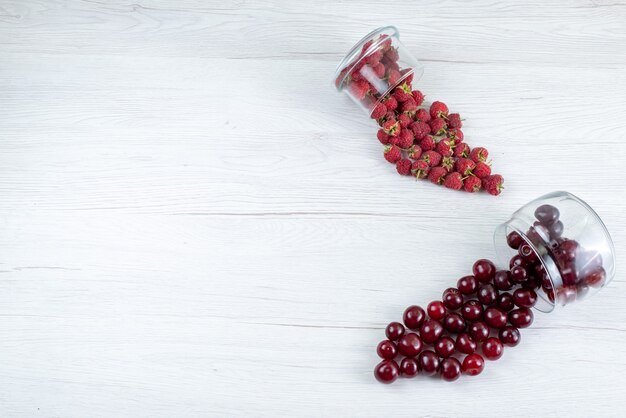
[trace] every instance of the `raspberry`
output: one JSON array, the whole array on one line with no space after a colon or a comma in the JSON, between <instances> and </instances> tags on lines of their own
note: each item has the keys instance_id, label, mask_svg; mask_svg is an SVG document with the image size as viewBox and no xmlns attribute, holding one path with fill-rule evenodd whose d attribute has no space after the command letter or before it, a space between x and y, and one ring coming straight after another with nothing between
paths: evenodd
<instances>
[{"instance_id":1,"label":"raspberry","mask_svg":"<svg viewBox=\"0 0 626 418\"><path fill-rule=\"evenodd\" d=\"M393 119L386 121L383 125L384 132L391 136L396 136L398 135L401 128L399 122Z\"/></svg>"},{"instance_id":2,"label":"raspberry","mask_svg":"<svg viewBox=\"0 0 626 418\"><path fill-rule=\"evenodd\" d=\"M465 143L460 143L455 147L454 152L454 157L459 158L467 158L469 155L470 151L470 147Z\"/></svg>"},{"instance_id":3,"label":"raspberry","mask_svg":"<svg viewBox=\"0 0 626 418\"><path fill-rule=\"evenodd\" d=\"M393 95L399 103L402 103L412 98L411 94L406 92L402 86L399 86L394 89Z\"/></svg>"},{"instance_id":4,"label":"raspberry","mask_svg":"<svg viewBox=\"0 0 626 418\"><path fill-rule=\"evenodd\" d=\"M398 107L398 103L396 99L392 96L391 96L382 102L388 110L394 110Z\"/></svg>"},{"instance_id":5,"label":"raspberry","mask_svg":"<svg viewBox=\"0 0 626 418\"><path fill-rule=\"evenodd\" d=\"M452 156L453 154L453 149L451 146L449 141L442 140L437 143L436 150L438 152L443 156Z\"/></svg>"},{"instance_id":6,"label":"raspberry","mask_svg":"<svg viewBox=\"0 0 626 418\"><path fill-rule=\"evenodd\" d=\"M436 144L434 138L428 135L421 139L420 144L419 144L423 151L435 150Z\"/></svg>"},{"instance_id":7,"label":"raspberry","mask_svg":"<svg viewBox=\"0 0 626 418\"><path fill-rule=\"evenodd\" d=\"M430 109L430 114L432 118L437 118L448 115L448 108L445 103L438 101L436 101L431 104Z\"/></svg>"},{"instance_id":8,"label":"raspberry","mask_svg":"<svg viewBox=\"0 0 626 418\"><path fill-rule=\"evenodd\" d=\"M430 120L429 124L431 128L431 133L436 136L438 136L443 135L446 131L445 132L446 125L445 121L442 119L436 118Z\"/></svg>"},{"instance_id":9,"label":"raspberry","mask_svg":"<svg viewBox=\"0 0 626 418\"><path fill-rule=\"evenodd\" d=\"M417 109L417 105L415 101L413 98L409 98L402 103L400 107L402 112L409 113L415 112Z\"/></svg>"},{"instance_id":10,"label":"raspberry","mask_svg":"<svg viewBox=\"0 0 626 418\"><path fill-rule=\"evenodd\" d=\"M422 160L428 163L431 167L438 166L441 161L442 157L440 154L435 151L430 150L423 152L423 153L421 157Z\"/></svg>"},{"instance_id":11,"label":"raspberry","mask_svg":"<svg viewBox=\"0 0 626 418\"><path fill-rule=\"evenodd\" d=\"M402 149L407 149L413 145L413 142L414 138L412 132L408 129L402 129L398 137L399 138L397 146Z\"/></svg>"},{"instance_id":12,"label":"raspberry","mask_svg":"<svg viewBox=\"0 0 626 418\"><path fill-rule=\"evenodd\" d=\"M456 128L450 128L452 129L448 129L447 136L455 142L455 144L458 144L462 142L464 138L464 134L463 133L460 129Z\"/></svg>"},{"instance_id":13,"label":"raspberry","mask_svg":"<svg viewBox=\"0 0 626 418\"><path fill-rule=\"evenodd\" d=\"M471 175L476 165L476 163L470 159L466 158L461 158L456 161L455 167L455 171L459 173L463 176L466 176Z\"/></svg>"},{"instance_id":14,"label":"raspberry","mask_svg":"<svg viewBox=\"0 0 626 418\"><path fill-rule=\"evenodd\" d=\"M395 48L391 48L385 52L385 58L386 56L389 60L393 62L398 61L399 57L399 55L396 49Z\"/></svg>"},{"instance_id":15,"label":"raspberry","mask_svg":"<svg viewBox=\"0 0 626 418\"><path fill-rule=\"evenodd\" d=\"M455 190L460 190L463 186L463 182L462 175L457 172L453 172L446 175L443 185L448 188Z\"/></svg>"},{"instance_id":16,"label":"raspberry","mask_svg":"<svg viewBox=\"0 0 626 418\"><path fill-rule=\"evenodd\" d=\"M427 177L430 171L430 167L426 162L422 160L417 160L419 161L414 161L411 168L411 172L415 175L417 179L421 179Z\"/></svg>"},{"instance_id":17,"label":"raspberry","mask_svg":"<svg viewBox=\"0 0 626 418\"><path fill-rule=\"evenodd\" d=\"M470 153L470 157L473 161L477 163L480 162L484 162L487 160L488 156L488 152L485 148L481 147L477 147L473 149L472 149Z\"/></svg>"},{"instance_id":18,"label":"raspberry","mask_svg":"<svg viewBox=\"0 0 626 418\"><path fill-rule=\"evenodd\" d=\"M498 174L494 174L496 175L491 175L483 179L482 180L482 185L485 190L490 194L496 196L500 194L503 189L503 184L504 180L502 176Z\"/></svg>"},{"instance_id":19,"label":"raspberry","mask_svg":"<svg viewBox=\"0 0 626 418\"><path fill-rule=\"evenodd\" d=\"M427 123L421 122L413 122L410 126L410 127L414 134L415 138L420 139L420 140L430 133L430 127Z\"/></svg>"},{"instance_id":20,"label":"raspberry","mask_svg":"<svg viewBox=\"0 0 626 418\"><path fill-rule=\"evenodd\" d=\"M446 169L442 167L438 166L434 167L432 167L428 175L428 179L433 183L438 184L442 184L445 178L448 173Z\"/></svg>"},{"instance_id":21,"label":"raspberry","mask_svg":"<svg viewBox=\"0 0 626 418\"><path fill-rule=\"evenodd\" d=\"M473 174L477 177L481 179L491 175L491 167L487 164L481 161L479 161L476 165L475 170L474 168Z\"/></svg>"},{"instance_id":22,"label":"raspberry","mask_svg":"<svg viewBox=\"0 0 626 418\"><path fill-rule=\"evenodd\" d=\"M405 68L405 69L401 71L401 72L403 76L406 75L406 77L403 82L409 85L412 83L414 76L414 74L410 68Z\"/></svg>"},{"instance_id":23,"label":"raspberry","mask_svg":"<svg viewBox=\"0 0 626 418\"><path fill-rule=\"evenodd\" d=\"M453 158L448 156L446 156L442 158L441 165L443 167L449 172L453 169L455 162Z\"/></svg>"},{"instance_id":24,"label":"raspberry","mask_svg":"<svg viewBox=\"0 0 626 418\"><path fill-rule=\"evenodd\" d=\"M412 93L413 98L418 106L422 104L424 100L424 96L421 91L417 90L413 90Z\"/></svg>"},{"instance_id":25,"label":"raspberry","mask_svg":"<svg viewBox=\"0 0 626 418\"><path fill-rule=\"evenodd\" d=\"M388 83L393 86L397 84L401 76L400 72L394 69L392 69L389 71L388 78Z\"/></svg>"},{"instance_id":26,"label":"raspberry","mask_svg":"<svg viewBox=\"0 0 626 418\"><path fill-rule=\"evenodd\" d=\"M387 108L383 105L385 104L379 103L373 110L371 114L371 118L373 119L377 119L382 118L387 112Z\"/></svg>"},{"instance_id":27,"label":"raspberry","mask_svg":"<svg viewBox=\"0 0 626 418\"><path fill-rule=\"evenodd\" d=\"M377 137L380 142L384 145L390 144L389 143L390 137L387 135L383 129L379 129L377 133Z\"/></svg>"},{"instance_id":28,"label":"raspberry","mask_svg":"<svg viewBox=\"0 0 626 418\"><path fill-rule=\"evenodd\" d=\"M398 120L402 128L406 128L412 123L412 119L406 114L405 113L401 113L398 117Z\"/></svg>"},{"instance_id":29,"label":"raspberry","mask_svg":"<svg viewBox=\"0 0 626 418\"><path fill-rule=\"evenodd\" d=\"M368 55L365 59L366 63L372 67L378 64L383 57L383 52L379 50L378 50Z\"/></svg>"},{"instance_id":30,"label":"raspberry","mask_svg":"<svg viewBox=\"0 0 626 418\"><path fill-rule=\"evenodd\" d=\"M372 67L373 72L374 72L379 79L383 79L385 75L386 70L384 64L380 63L378 63Z\"/></svg>"},{"instance_id":31,"label":"raspberry","mask_svg":"<svg viewBox=\"0 0 626 418\"><path fill-rule=\"evenodd\" d=\"M404 175L410 175L411 173L412 162L408 159L404 158L405 159L400 159L396 164L396 168L399 174Z\"/></svg>"},{"instance_id":32,"label":"raspberry","mask_svg":"<svg viewBox=\"0 0 626 418\"><path fill-rule=\"evenodd\" d=\"M384 149L384 156L387 161L394 164L399 161L402 157L400 148L394 145L387 145Z\"/></svg>"},{"instance_id":33,"label":"raspberry","mask_svg":"<svg viewBox=\"0 0 626 418\"><path fill-rule=\"evenodd\" d=\"M459 114L457 113L453 113L448 115L447 121L448 125L452 128L461 128L462 126L462 122Z\"/></svg>"},{"instance_id":34,"label":"raspberry","mask_svg":"<svg viewBox=\"0 0 626 418\"><path fill-rule=\"evenodd\" d=\"M366 96L369 90L369 83L365 80L357 80L359 81L354 81L349 85L349 89L352 95L361 101Z\"/></svg>"},{"instance_id":35,"label":"raspberry","mask_svg":"<svg viewBox=\"0 0 626 418\"><path fill-rule=\"evenodd\" d=\"M421 148L415 144L408 149L408 157L414 160L418 160L421 156L423 152Z\"/></svg>"},{"instance_id":36,"label":"raspberry","mask_svg":"<svg viewBox=\"0 0 626 418\"><path fill-rule=\"evenodd\" d=\"M416 119L422 122L427 122L431 120L431 118L430 114L427 110L423 109L418 109L416 113Z\"/></svg>"},{"instance_id":37,"label":"raspberry","mask_svg":"<svg viewBox=\"0 0 626 418\"><path fill-rule=\"evenodd\" d=\"M479 191L481 188L482 184L481 180L477 177L473 176L469 176L471 177L466 178L464 182L464 190L471 193Z\"/></svg>"}]
</instances>

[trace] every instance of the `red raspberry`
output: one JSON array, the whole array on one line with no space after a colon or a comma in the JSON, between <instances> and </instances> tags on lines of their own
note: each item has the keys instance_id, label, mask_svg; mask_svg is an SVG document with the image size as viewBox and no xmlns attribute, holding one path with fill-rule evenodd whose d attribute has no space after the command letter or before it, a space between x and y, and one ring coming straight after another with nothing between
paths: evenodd
<instances>
[{"instance_id":1,"label":"red raspberry","mask_svg":"<svg viewBox=\"0 0 626 418\"><path fill-rule=\"evenodd\" d=\"M357 80L359 81L354 81L350 83L349 88L350 93L359 100L362 100L367 94L369 90L369 83L365 80Z\"/></svg>"},{"instance_id":2,"label":"red raspberry","mask_svg":"<svg viewBox=\"0 0 626 418\"><path fill-rule=\"evenodd\" d=\"M449 138L455 142L455 144L458 144L462 142L464 138L464 134L463 133L460 129L456 128L451 128L450 130L449 128L447 134Z\"/></svg>"},{"instance_id":3,"label":"red raspberry","mask_svg":"<svg viewBox=\"0 0 626 418\"><path fill-rule=\"evenodd\" d=\"M383 117L387 112L387 108L381 103L380 103L372 110L371 117L373 119L379 119Z\"/></svg>"},{"instance_id":4,"label":"red raspberry","mask_svg":"<svg viewBox=\"0 0 626 418\"><path fill-rule=\"evenodd\" d=\"M408 85L410 85L412 82L414 77L414 73L413 73L411 68L406 68L401 71L401 73L404 75L402 76L406 75L406 78L402 81Z\"/></svg>"},{"instance_id":5,"label":"red raspberry","mask_svg":"<svg viewBox=\"0 0 626 418\"><path fill-rule=\"evenodd\" d=\"M430 127L427 123L421 122L413 122L410 126L410 127L413 132L416 139L422 139L427 135L430 133Z\"/></svg>"},{"instance_id":6,"label":"red raspberry","mask_svg":"<svg viewBox=\"0 0 626 418\"><path fill-rule=\"evenodd\" d=\"M395 48L389 48L385 53L385 57L389 59L389 60L393 62L398 61L399 57L399 54Z\"/></svg>"},{"instance_id":7,"label":"red raspberry","mask_svg":"<svg viewBox=\"0 0 626 418\"><path fill-rule=\"evenodd\" d=\"M461 128L462 126L462 122L459 114L457 113L453 113L448 115L447 120L448 126L452 128Z\"/></svg>"},{"instance_id":8,"label":"red raspberry","mask_svg":"<svg viewBox=\"0 0 626 418\"><path fill-rule=\"evenodd\" d=\"M394 89L393 95L399 103L402 103L410 99L412 99L412 95L404 90L403 86L399 86Z\"/></svg>"},{"instance_id":9,"label":"red raspberry","mask_svg":"<svg viewBox=\"0 0 626 418\"><path fill-rule=\"evenodd\" d=\"M453 154L453 149L451 146L449 141L442 140L437 143L436 150L438 152L443 156L452 156Z\"/></svg>"},{"instance_id":10,"label":"red raspberry","mask_svg":"<svg viewBox=\"0 0 626 418\"><path fill-rule=\"evenodd\" d=\"M435 150L436 144L434 138L428 135L421 139L420 144L419 144L423 151Z\"/></svg>"},{"instance_id":11,"label":"red raspberry","mask_svg":"<svg viewBox=\"0 0 626 418\"><path fill-rule=\"evenodd\" d=\"M479 191L481 188L482 183L480 179L479 178L474 176L469 176L471 177L466 178L464 182L464 190L471 193Z\"/></svg>"},{"instance_id":12,"label":"red raspberry","mask_svg":"<svg viewBox=\"0 0 626 418\"><path fill-rule=\"evenodd\" d=\"M421 179L427 177L430 171L430 167L426 162L422 160L417 160L419 161L414 161L412 165L411 172L415 175L417 179Z\"/></svg>"},{"instance_id":13,"label":"red raspberry","mask_svg":"<svg viewBox=\"0 0 626 418\"><path fill-rule=\"evenodd\" d=\"M391 96L382 102L388 110L394 110L398 107L398 103L396 99L392 96Z\"/></svg>"},{"instance_id":14,"label":"red raspberry","mask_svg":"<svg viewBox=\"0 0 626 418\"><path fill-rule=\"evenodd\" d=\"M414 138L412 132L408 129L402 129L398 137L399 138L397 146L402 149L407 149L413 145L413 142Z\"/></svg>"},{"instance_id":15,"label":"red raspberry","mask_svg":"<svg viewBox=\"0 0 626 418\"><path fill-rule=\"evenodd\" d=\"M445 178L448 173L446 169L442 167L438 166L434 167L432 167L428 175L428 179L433 183L438 184L442 184Z\"/></svg>"},{"instance_id":16,"label":"red raspberry","mask_svg":"<svg viewBox=\"0 0 626 418\"><path fill-rule=\"evenodd\" d=\"M467 176L472 174L472 172L476 166L476 163L470 159L466 158L461 158L456 161L455 167L455 171L460 173L463 176Z\"/></svg>"},{"instance_id":17,"label":"red raspberry","mask_svg":"<svg viewBox=\"0 0 626 418\"><path fill-rule=\"evenodd\" d=\"M406 159L400 159L396 164L396 168L399 174L404 175L410 175L411 173L412 162L408 159L404 158Z\"/></svg>"},{"instance_id":18,"label":"red raspberry","mask_svg":"<svg viewBox=\"0 0 626 418\"><path fill-rule=\"evenodd\" d=\"M423 152L423 153L421 157L422 160L428 163L431 167L438 166L441 161L442 157L440 154L435 151L430 150Z\"/></svg>"},{"instance_id":19,"label":"red raspberry","mask_svg":"<svg viewBox=\"0 0 626 418\"><path fill-rule=\"evenodd\" d=\"M481 161L479 161L476 165L476 166L473 172L474 175L479 178L482 179L490 175L491 175L491 167L487 164Z\"/></svg>"},{"instance_id":20,"label":"red raspberry","mask_svg":"<svg viewBox=\"0 0 626 418\"><path fill-rule=\"evenodd\" d=\"M417 105L415 101L413 98L409 98L402 103L400 107L402 112L409 113L415 112L417 109Z\"/></svg>"},{"instance_id":21,"label":"red raspberry","mask_svg":"<svg viewBox=\"0 0 626 418\"><path fill-rule=\"evenodd\" d=\"M401 128L399 123L394 119L393 119L386 121L383 125L384 132L391 136L396 136L398 135Z\"/></svg>"},{"instance_id":22,"label":"red raspberry","mask_svg":"<svg viewBox=\"0 0 626 418\"><path fill-rule=\"evenodd\" d=\"M455 147L454 152L454 157L459 158L465 158L469 157L470 149L470 147L465 143L460 143Z\"/></svg>"},{"instance_id":23,"label":"red raspberry","mask_svg":"<svg viewBox=\"0 0 626 418\"><path fill-rule=\"evenodd\" d=\"M379 50L376 50L365 58L366 63L371 66L377 65L383 57L383 52Z\"/></svg>"},{"instance_id":24,"label":"red raspberry","mask_svg":"<svg viewBox=\"0 0 626 418\"><path fill-rule=\"evenodd\" d=\"M433 119L448 115L448 108L445 103L438 101L436 101L431 104L430 109L430 114Z\"/></svg>"},{"instance_id":25,"label":"red raspberry","mask_svg":"<svg viewBox=\"0 0 626 418\"><path fill-rule=\"evenodd\" d=\"M418 160L421 156L423 152L421 148L417 145L412 145L408 150L408 157L414 160Z\"/></svg>"},{"instance_id":26,"label":"red raspberry","mask_svg":"<svg viewBox=\"0 0 626 418\"><path fill-rule=\"evenodd\" d=\"M500 194L503 189L503 184L504 180L502 176L498 174L494 174L496 175L491 175L483 179L482 180L482 185L485 190L490 194L496 196Z\"/></svg>"},{"instance_id":27,"label":"red raspberry","mask_svg":"<svg viewBox=\"0 0 626 418\"><path fill-rule=\"evenodd\" d=\"M385 75L386 71L384 64L380 63L376 63L372 68L373 71L379 79L383 79Z\"/></svg>"},{"instance_id":28,"label":"red raspberry","mask_svg":"<svg viewBox=\"0 0 626 418\"><path fill-rule=\"evenodd\" d=\"M411 118L407 114L403 113L402 113L398 116L398 120L402 128L406 128L413 122Z\"/></svg>"},{"instance_id":29,"label":"red raspberry","mask_svg":"<svg viewBox=\"0 0 626 418\"><path fill-rule=\"evenodd\" d=\"M482 147L475 147L470 153L470 157L473 161L477 163L480 162L484 162L486 161L488 157L488 150Z\"/></svg>"},{"instance_id":30,"label":"red raspberry","mask_svg":"<svg viewBox=\"0 0 626 418\"><path fill-rule=\"evenodd\" d=\"M401 75L400 72L394 69L390 69L392 70L389 70L388 79L388 83L392 86L396 85L400 79Z\"/></svg>"},{"instance_id":31,"label":"red raspberry","mask_svg":"<svg viewBox=\"0 0 626 418\"><path fill-rule=\"evenodd\" d=\"M384 156L387 161L394 164L399 161L402 158L401 149L394 145L387 145L384 149Z\"/></svg>"},{"instance_id":32,"label":"red raspberry","mask_svg":"<svg viewBox=\"0 0 626 418\"><path fill-rule=\"evenodd\" d=\"M413 90L412 93L413 98L418 106L422 104L424 100L424 96L421 91L417 90Z\"/></svg>"},{"instance_id":33,"label":"red raspberry","mask_svg":"<svg viewBox=\"0 0 626 418\"><path fill-rule=\"evenodd\" d=\"M462 175L457 172L453 172L446 175L443 185L448 188L455 190L460 190L463 186L463 182Z\"/></svg>"},{"instance_id":34,"label":"red raspberry","mask_svg":"<svg viewBox=\"0 0 626 418\"><path fill-rule=\"evenodd\" d=\"M441 165L443 167L449 172L452 171L455 164L455 159L449 156L446 156L442 158Z\"/></svg>"},{"instance_id":35,"label":"red raspberry","mask_svg":"<svg viewBox=\"0 0 626 418\"><path fill-rule=\"evenodd\" d=\"M390 144L389 143L390 137L387 135L383 129L379 129L377 133L377 137L380 142L384 145Z\"/></svg>"},{"instance_id":36,"label":"red raspberry","mask_svg":"<svg viewBox=\"0 0 626 418\"><path fill-rule=\"evenodd\" d=\"M442 119L436 118L430 120L429 124L431 128L431 133L436 136L442 135L446 132L445 127L446 129L446 124L444 120Z\"/></svg>"},{"instance_id":37,"label":"red raspberry","mask_svg":"<svg viewBox=\"0 0 626 418\"><path fill-rule=\"evenodd\" d=\"M422 122L427 122L431 120L430 114L427 110L423 109L418 109L416 113L416 119Z\"/></svg>"}]
</instances>

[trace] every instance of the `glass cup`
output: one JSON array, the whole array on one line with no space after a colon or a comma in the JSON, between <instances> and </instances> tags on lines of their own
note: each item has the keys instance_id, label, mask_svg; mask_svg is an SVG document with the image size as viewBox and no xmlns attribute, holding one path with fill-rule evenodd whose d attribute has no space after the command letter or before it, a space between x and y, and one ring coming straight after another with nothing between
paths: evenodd
<instances>
[{"instance_id":1,"label":"glass cup","mask_svg":"<svg viewBox=\"0 0 626 418\"><path fill-rule=\"evenodd\" d=\"M607 228L593 209L586 203L570 193L560 191L545 195L528 203L515 212L509 220L497 228L494 234L495 249L500 263L512 268L519 265L530 277L528 283L535 289L539 297L535 307L540 311L549 312L558 307L567 305L595 294L612 280L615 274L615 249Z\"/></svg>"}]
</instances>

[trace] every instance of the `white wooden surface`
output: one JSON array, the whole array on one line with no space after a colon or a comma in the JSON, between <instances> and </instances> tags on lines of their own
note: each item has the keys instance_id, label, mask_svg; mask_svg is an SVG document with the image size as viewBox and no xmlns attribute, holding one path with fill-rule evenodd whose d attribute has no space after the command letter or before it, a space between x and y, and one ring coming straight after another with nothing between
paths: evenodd
<instances>
[{"instance_id":1,"label":"white wooden surface","mask_svg":"<svg viewBox=\"0 0 626 418\"><path fill-rule=\"evenodd\" d=\"M425 304L467 272L475 258L494 256L490 234L516 207L546 192L565 188L596 207L613 234L620 263L625 260L626 3L618 1L425 1L382 5L378 1L271 2L0 0L0 417L343 416L619 416L626 407L626 309L624 269L605 291L583 304L549 315L539 315L518 346L476 378L451 384L421 378L383 387L372 378L376 346L386 322L398 319L407 304ZM343 53L368 30L389 23L398 25L404 42L427 67L420 87L432 98L443 99L466 118L464 130L470 144L487 146L508 187L500 198L456 193L398 176L382 158L373 125L346 99L330 89L330 78Z\"/></svg>"}]
</instances>

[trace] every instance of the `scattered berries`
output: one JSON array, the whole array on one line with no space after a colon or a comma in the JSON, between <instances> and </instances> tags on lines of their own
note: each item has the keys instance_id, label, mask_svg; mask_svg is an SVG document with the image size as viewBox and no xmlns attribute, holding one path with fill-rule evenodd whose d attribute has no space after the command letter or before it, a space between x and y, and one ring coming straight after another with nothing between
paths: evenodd
<instances>
[{"instance_id":1,"label":"scattered berries","mask_svg":"<svg viewBox=\"0 0 626 418\"><path fill-rule=\"evenodd\" d=\"M482 182L480 178L473 176L471 176L464 180L464 190L471 193L480 191L482 186Z\"/></svg>"},{"instance_id":2,"label":"scattered berries","mask_svg":"<svg viewBox=\"0 0 626 418\"><path fill-rule=\"evenodd\" d=\"M440 166L432 167L429 173L428 178L432 183L437 184L441 184L443 183L448 172L445 168Z\"/></svg>"},{"instance_id":3,"label":"scattered berries","mask_svg":"<svg viewBox=\"0 0 626 418\"><path fill-rule=\"evenodd\" d=\"M504 181L502 176L498 174L490 175L482 180L482 185L485 190L490 194L496 196L500 194L504 187L503 184Z\"/></svg>"},{"instance_id":4,"label":"scattered berries","mask_svg":"<svg viewBox=\"0 0 626 418\"><path fill-rule=\"evenodd\" d=\"M470 153L470 159L477 163L480 162L486 162L488 157L488 152L485 148L481 147L475 147Z\"/></svg>"},{"instance_id":5,"label":"scattered berries","mask_svg":"<svg viewBox=\"0 0 626 418\"><path fill-rule=\"evenodd\" d=\"M389 145L385 147L384 154L385 159L389 162L394 164L398 162L402 157L401 149L394 145Z\"/></svg>"},{"instance_id":6,"label":"scattered berries","mask_svg":"<svg viewBox=\"0 0 626 418\"><path fill-rule=\"evenodd\" d=\"M396 163L396 168L399 174L404 175L410 175L411 173L412 162L409 159L403 158Z\"/></svg>"},{"instance_id":7,"label":"scattered berries","mask_svg":"<svg viewBox=\"0 0 626 418\"><path fill-rule=\"evenodd\" d=\"M476 165L471 159L463 158L461 158L456 161L455 170L455 171L459 173L463 176L467 176L471 175Z\"/></svg>"},{"instance_id":8,"label":"scattered berries","mask_svg":"<svg viewBox=\"0 0 626 418\"><path fill-rule=\"evenodd\" d=\"M462 175L458 172L453 172L448 174L445 178L443 185L448 188L455 190L460 190L463 186L463 182Z\"/></svg>"},{"instance_id":9,"label":"scattered berries","mask_svg":"<svg viewBox=\"0 0 626 418\"><path fill-rule=\"evenodd\" d=\"M473 173L478 178L482 179L491 175L491 167L487 164L485 162L479 161L475 166Z\"/></svg>"},{"instance_id":10,"label":"scattered berries","mask_svg":"<svg viewBox=\"0 0 626 418\"><path fill-rule=\"evenodd\" d=\"M435 101L431 104L430 109L430 114L432 119L444 117L448 115L448 108L446 104L442 102L438 101Z\"/></svg>"}]
</instances>

